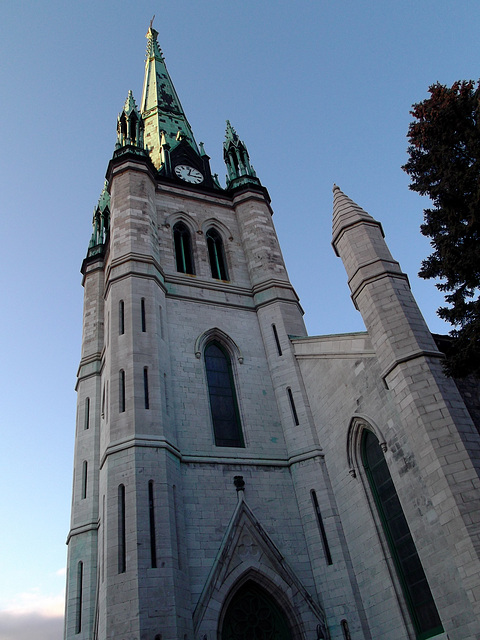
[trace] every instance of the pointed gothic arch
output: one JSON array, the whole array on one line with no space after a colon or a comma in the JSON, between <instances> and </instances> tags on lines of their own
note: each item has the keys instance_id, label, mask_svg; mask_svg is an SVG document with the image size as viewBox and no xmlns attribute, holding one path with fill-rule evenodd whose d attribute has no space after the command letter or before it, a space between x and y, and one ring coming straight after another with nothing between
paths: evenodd
<instances>
[{"instance_id":1,"label":"pointed gothic arch","mask_svg":"<svg viewBox=\"0 0 480 640\"><path fill-rule=\"evenodd\" d=\"M226 613L230 603L239 589L250 580L266 591L281 609L288 622L292 640L305 640L305 638L329 638L325 613L314 597L309 593L251 510L240 492L238 502L222 541L212 568L196 606L193 617L196 638L207 634L209 639L222 640L221 634Z\"/></svg>"},{"instance_id":2,"label":"pointed gothic arch","mask_svg":"<svg viewBox=\"0 0 480 640\"><path fill-rule=\"evenodd\" d=\"M369 429L375 434L384 453L387 451L386 439L380 427L370 418L356 413L352 418L349 425L347 435L346 451L350 475L355 478L357 476L357 472L361 438L364 429Z\"/></svg>"},{"instance_id":3,"label":"pointed gothic arch","mask_svg":"<svg viewBox=\"0 0 480 640\"><path fill-rule=\"evenodd\" d=\"M283 608L269 590L263 586L249 574L247 577L234 587L225 604L219 622L219 639L224 640L294 640L289 619Z\"/></svg>"},{"instance_id":4,"label":"pointed gothic arch","mask_svg":"<svg viewBox=\"0 0 480 640\"><path fill-rule=\"evenodd\" d=\"M213 327L198 336L195 342L194 350L196 358L200 359L207 343L213 340L220 342L227 350L232 358L236 359L242 365L244 361L244 357L235 341L226 333L217 327Z\"/></svg>"}]
</instances>

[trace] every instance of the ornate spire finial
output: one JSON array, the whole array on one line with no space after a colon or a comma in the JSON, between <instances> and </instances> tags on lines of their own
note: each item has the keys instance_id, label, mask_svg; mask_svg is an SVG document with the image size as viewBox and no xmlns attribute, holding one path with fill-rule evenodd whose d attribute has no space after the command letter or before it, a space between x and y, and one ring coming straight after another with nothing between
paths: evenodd
<instances>
[{"instance_id":1,"label":"ornate spire finial","mask_svg":"<svg viewBox=\"0 0 480 640\"><path fill-rule=\"evenodd\" d=\"M151 29L153 28L153 24L155 17L155 13L150 21L150 25L149 28Z\"/></svg>"}]
</instances>

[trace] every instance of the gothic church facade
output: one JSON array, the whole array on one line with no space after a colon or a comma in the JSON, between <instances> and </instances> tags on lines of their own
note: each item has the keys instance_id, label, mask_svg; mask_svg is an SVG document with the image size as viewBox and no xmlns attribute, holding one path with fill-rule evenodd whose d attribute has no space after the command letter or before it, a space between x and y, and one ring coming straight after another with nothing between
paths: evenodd
<instances>
[{"instance_id":1,"label":"gothic church facade","mask_svg":"<svg viewBox=\"0 0 480 640\"><path fill-rule=\"evenodd\" d=\"M468 640L480 638L479 434L453 380L443 377L440 354L410 291L407 278L389 252L379 223L334 186L333 248L346 267L352 299L365 321L366 333L307 337L297 296L289 280L273 224L269 195L251 166L245 145L228 122L223 152L228 173L225 189L211 173L207 154L194 137L167 70L154 28L150 25L141 109L130 92L118 121L117 142L93 221L93 234L82 269L85 294L82 351L77 384L78 400L71 527L69 534L65 640L305 640L402 640L431 637Z\"/></svg>"}]
</instances>

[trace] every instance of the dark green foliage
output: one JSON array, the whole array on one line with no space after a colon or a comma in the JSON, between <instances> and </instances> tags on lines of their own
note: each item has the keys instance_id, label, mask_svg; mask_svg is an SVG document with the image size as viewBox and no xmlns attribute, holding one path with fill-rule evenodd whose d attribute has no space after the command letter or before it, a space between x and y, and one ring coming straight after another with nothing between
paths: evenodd
<instances>
[{"instance_id":1,"label":"dark green foliage","mask_svg":"<svg viewBox=\"0 0 480 640\"><path fill-rule=\"evenodd\" d=\"M411 178L410 189L430 197L434 206L424 210L424 222L421 226L421 233L430 238L433 252L422 264L419 275L424 278L439 278L437 288L446 293L445 299L449 306L439 308L438 315L455 326L450 335L456 338L455 347L447 357L445 369L449 375L460 377L473 373L480 374L480 107L480 81L477 85L472 81L457 81L450 88L436 83L429 88L430 98L413 105L411 113L416 120L409 125L409 161L402 167Z\"/></svg>"}]
</instances>

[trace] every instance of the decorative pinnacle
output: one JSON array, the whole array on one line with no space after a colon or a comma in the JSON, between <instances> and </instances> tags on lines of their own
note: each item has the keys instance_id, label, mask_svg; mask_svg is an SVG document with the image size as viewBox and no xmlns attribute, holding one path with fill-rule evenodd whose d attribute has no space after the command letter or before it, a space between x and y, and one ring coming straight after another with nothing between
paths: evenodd
<instances>
[{"instance_id":1,"label":"decorative pinnacle","mask_svg":"<svg viewBox=\"0 0 480 640\"><path fill-rule=\"evenodd\" d=\"M130 115L132 112L136 112L138 115L138 108L137 106L131 90L129 90L128 93L124 106L124 111L126 115Z\"/></svg>"},{"instance_id":2,"label":"decorative pinnacle","mask_svg":"<svg viewBox=\"0 0 480 640\"><path fill-rule=\"evenodd\" d=\"M98 201L97 208L103 213L107 207L110 207L110 195L108 191L108 182L109 181L105 180L103 188Z\"/></svg>"},{"instance_id":3,"label":"decorative pinnacle","mask_svg":"<svg viewBox=\"0 0 480 640\"><path fill-rule=\"evenodd\" d=\"M232 126L229 120L226 120L226 132L225 136L226 138L226 142L233 141L231 142L236 142L239 140L238 135L235 130Z\"/></svg>"}]
</instances>

